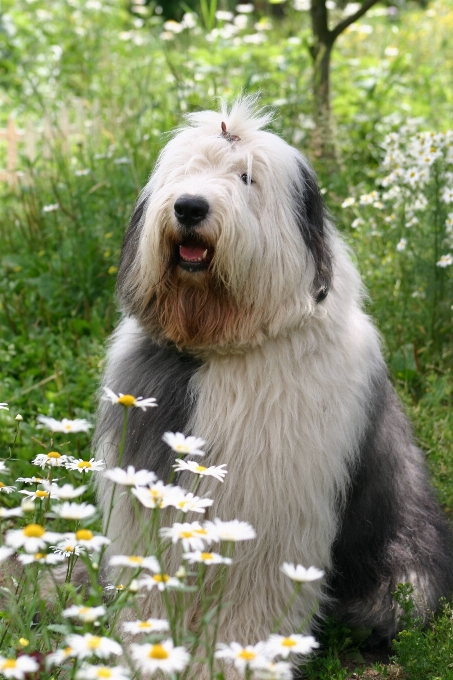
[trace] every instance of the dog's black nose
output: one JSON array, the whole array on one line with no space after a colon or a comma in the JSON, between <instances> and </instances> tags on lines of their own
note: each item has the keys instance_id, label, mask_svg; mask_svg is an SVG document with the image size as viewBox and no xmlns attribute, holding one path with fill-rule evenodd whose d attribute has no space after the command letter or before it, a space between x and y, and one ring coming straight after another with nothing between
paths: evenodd
<instances>
[{"instance_id":1,"label":"dog's black nose","mask_svg":"<svg viewBox=\"0 0 453 680\"><path fill-rule=\"evenodd\" d=\"M195 227L197 225L205 218L209 210L209 205L207 201L201 197L184 195L177 199L174 205L174 211L179 223L187 228Z\"/></svg>"}]
</instances>

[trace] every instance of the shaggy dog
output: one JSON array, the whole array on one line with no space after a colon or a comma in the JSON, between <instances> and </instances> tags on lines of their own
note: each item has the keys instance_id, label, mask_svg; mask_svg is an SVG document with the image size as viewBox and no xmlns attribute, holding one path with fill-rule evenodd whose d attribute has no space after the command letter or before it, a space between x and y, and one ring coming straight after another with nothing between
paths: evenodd
<instances>
[{"instance_id":1,"label":"shaggy dog","mask_svg":"<svg viewBox=\"0 0 453 680\"><path fill-rule=\"evenodd\" d=\"M265 639L292 593L293 583L279 569L284 561L325 569L327 577L306 587L290 613L286 630L294 631L319 602L347 624L372 628L378 637L390 640L397 632L398 614L392 595L400 581L412 583L418 613L425 618L453 588L453 552L449 529L428 482L423 453L415 446L409 425L390 382L382 356L378 333L362 308L363 288L346 246L328 218L314 174L306 159L279 137L263 129L271 117L254 109L254 101L246 97L220 113L209 111L192 114L164 148L152 176L140 196L124 239L118 278L118 293L124 318L110 340L104 384L116 392L157 398L158 409L130 409L126 447L122 464L154 470L161 479L168 479L174 460L162 438L165 431L192 433L206 440L204 465L227 464L228 474L223 484L204 477L197 493L215 499L208 516L249 521L257 531L257 539L239 544L227 581L225 599L236 603L222 613L220 640L250 643ZM111 467L117 465L123 411L104 402L100 405L96 438L97 455ZM109 528L113 553L137 554L137 527L126 495L115 504ZM98 491L106 512L111 496L110 484L104 479ZM144 599L143 616L156 614L156 599ZM199 611L197 601L186 615L188 625L195 625ZM182 474L177 483L188 489L193 481ZM180 556L174 552L169 574L180 565Z\"/></svg>"}]
</instances>

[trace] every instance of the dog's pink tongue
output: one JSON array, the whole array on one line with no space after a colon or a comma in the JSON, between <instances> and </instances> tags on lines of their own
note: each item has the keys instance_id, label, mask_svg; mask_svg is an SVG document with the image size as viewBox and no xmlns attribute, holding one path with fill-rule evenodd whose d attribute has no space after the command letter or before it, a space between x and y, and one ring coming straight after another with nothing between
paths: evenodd
<instances>
[{"instance_id":1,"label":"dog's pink tongue","mask_svg":"<svg viewBox=\"0 0 453 680\"><path fill-rule=\"evenodd\" d=\"M195 245L179 245L179 252L182 259L186 261L198 261L203 258L203 255L206 249L206 248L201 246Z\"/></svg>"}]
</instances>

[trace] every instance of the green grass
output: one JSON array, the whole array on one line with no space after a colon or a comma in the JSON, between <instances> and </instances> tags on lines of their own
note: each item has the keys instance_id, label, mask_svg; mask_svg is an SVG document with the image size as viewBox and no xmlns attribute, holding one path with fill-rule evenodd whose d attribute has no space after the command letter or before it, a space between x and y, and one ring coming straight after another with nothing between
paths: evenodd
<instances>
[{"instance_id":1,"label":"green grass","mask_svg":"<svg viewBox=\"0 0 453 680\"><path fill-rule=\"evenodd\" d=\"M32 179L13 191L1 185L0 224L0 401L8 401L12 410L0 412L0 440L5 457L16 435L16 412L25 417L14 453L19 474L29 472L29 462L42 448L33 438L37 413L62 417L93 417L98 380L102 369L105 341L120 316L114 302L115 275L123 232L140 188L144 185L169 130L181 122L183 113L215 105L217 96L231 98L243 90L261 91L263 103L277 105L273 129L305 152L317 171L329 209L353 251L369 293L367 305L382 334L389 367L427 459L440 500L448 513L453 514L452 316L453 268L436 269L436 260L453 248L444 225L450 206L439 201L439 187L432 182L427 190L428 206L415 228L405 229L400 212L394 228L384 220L394 209L390 200L382 210L357 207L358 197L378 188L375 180L385 177L383 139L416 116L419 130L445 132L453 119L453 64L450 46L453 17L452 0L431 4L426 10L415 4L401 5L397 17L389 17L380 5L338 41L333 57L332 80L338 164L329 164L320 159L312 124L311 72L307 44L310 38L308 14L289 10L287 18L260 33L268 38L261 45L243 41L258 20L266 23L267 6L234 39L218 37L206 42L203 28L183 31L169 40L161 38L163 19L147 10L142 19L132 18L118 2L94 3L60 0L4 0L7 17L0 18L0 85L3 102L0 125L4 126L11 112L21 127L29 120L40 122L45 112L56 122L63 103L73 110L75 100L82 102L87 118L100 115L98 133L88 133L67 151L57 140L51 161L39 154L33 164L21 163ZM450 677L451 613L447 607L426 633L415 626L400 637L394 649L408 679ZM358 648L349 633L332 627L325 632L325 653L314 661L307 677L337 680L347 677L341 661L348 647ZM89 454L89 438L80 435L71 453ZM349 195L357 198L354 207L340 207ZM404 253L395 248L403 236L409 243ZM365 221L358 229L350 226L357 216ZM44 208L58 203L58 209L47 213ZM0 166L6 160L0 146Z\"/></svg>"}]
</instances>

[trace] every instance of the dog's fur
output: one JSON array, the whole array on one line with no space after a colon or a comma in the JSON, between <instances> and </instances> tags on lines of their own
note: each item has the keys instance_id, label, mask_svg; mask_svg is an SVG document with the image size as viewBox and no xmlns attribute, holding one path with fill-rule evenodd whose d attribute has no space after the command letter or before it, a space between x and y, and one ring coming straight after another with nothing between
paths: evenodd
<instances>
[{"instance_id":1,"label":"dog's fur","mask_svg":"<svg viewBox=\"0 0 453 680\"><path fill-rule=\"evenodd\" d=\"M343 242L328 218L313 171L304 157L277 136L262 129L270 120L263 112L253 113L254 101L246 98L235 103L230 111L193 113L163 150L153 174L140 197L125 236L118 278L118 293L124 316L110 343L103 383L118 392L157 398L158 409L131 409L123 464L152 469L165 481L174 459L161 438L166 430L196 434L206 440L206 465L227 464L228 474L223 484L204 478L199 490L216 501L208 515L249 521L256 528L258 539L238 545L234 567L230 567L225 598L236 603L223 614L219 638L250 643L266 638L292 591L292 583L279 569L284 561L324 568L327 580L305 587L283 630L295 630L319 600L347 624L371 627L379 637L390 640L397 630L398 617L392 594L400 581L413 584L418 613L425 618L453 588L453 553L449 527L439 508L428 481L423 453L414 445L411 430L388 377L375 328L362 309L362 285ZM117 464L122 424L122 410L101 401L96 436L97 455L111 467ZM115 505L109 530L113 552L140 554L133 511L125 495ZM196 237L213 256L207 270L190 272L178 265L178 247L190 234L191 244ZM175 216L175 202L183 195L209 203L209 212L198 224L186 227ZM100 503L107 509L112 492L105 480L99 488ZM144 600L144 617L155 613L156 599ZM197 601L187 613L188 626L198 618ZM173 553L170 570L178 568L180 556ZM183 476L177 482L187 488L193 480Z\"/></svg>"}]
</instances>

